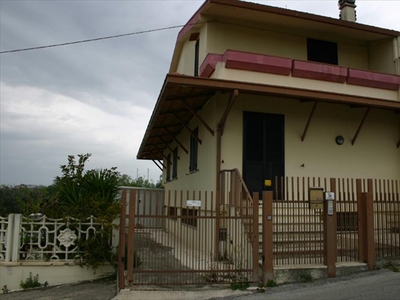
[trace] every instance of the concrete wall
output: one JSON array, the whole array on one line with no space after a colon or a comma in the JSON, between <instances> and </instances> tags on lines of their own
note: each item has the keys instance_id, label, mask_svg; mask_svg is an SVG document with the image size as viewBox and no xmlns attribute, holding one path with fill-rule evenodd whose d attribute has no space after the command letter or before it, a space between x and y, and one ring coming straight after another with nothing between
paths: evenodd
<instances>
[{"instance_id":1,"label":"concrete wall","mask_svg":"<svg viewBox=\"0 0 400 300\"><path fill-rule=\"evenodd\" d=\"M103 276L109 275L114 271L111 265L100 266L95 273L92 268L82 267L75 264L70 264L63 262L18 262L14 263L10 262L0 262L0 286L4 288L5 284L10 291L21 290L20 283L25 282L31 272L33 276L39 275L37 280L43 285L46 281L49 286L72 283L77 283L81 281L92 280L97 279Z\"/></svg>"}]
</instances>

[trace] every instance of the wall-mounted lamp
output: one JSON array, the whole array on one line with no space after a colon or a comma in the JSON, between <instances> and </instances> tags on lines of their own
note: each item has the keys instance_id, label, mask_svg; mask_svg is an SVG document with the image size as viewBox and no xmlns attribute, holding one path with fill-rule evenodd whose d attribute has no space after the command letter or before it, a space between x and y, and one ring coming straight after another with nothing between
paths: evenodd
<instances>
[{"instance_id":1,"label":"wall-mounted lamp","mask_svg":"<svg viewBox=\"0 0 400 300\"><path fill-rule=\"evenodd\" d=\"M342 145L344 142L344 137L340 135L336 136L335 140L337 145Z\"/></svg>"}]
</instances>

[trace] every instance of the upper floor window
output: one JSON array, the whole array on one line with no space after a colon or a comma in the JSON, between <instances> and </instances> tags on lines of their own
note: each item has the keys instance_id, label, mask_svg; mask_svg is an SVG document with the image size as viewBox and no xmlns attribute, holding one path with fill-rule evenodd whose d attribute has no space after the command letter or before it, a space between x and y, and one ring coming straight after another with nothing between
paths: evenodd
<instances>
[{"instance_id":1,"label":"upper floor window","mask_svg":"<svg viewBox=\"0 0 400 300\"><path fill-rule=\"evenodd\" d=\"M172 179L177 179L177 171L178 155L178 149L177 147L173 150L173 154L172 169Z\"/></svg>"},{"instance_id":2,"label":"upper floor window","mask_svg":"<svg viewBox=\"0 0 400 300\"><path fill-rule=\"evenodd\" d=\"M167 158L166 165L167 163L166 170L166 180L167 182L171 180L171 154L169 154L168 153Z\"/></svg>"},{"instance_id":3,"label":"upper floor window","mask_svg":"<svg viewBox=\"0 0 400 300\"><path fill-rule=\"evenodd\" d=\"M198 77L199 75L199 40L198 38L195 45L195 49L194 66L194 76Z\"/></svg>"},{"instance_id":4,"label":"upper floor window","mask_svg":"<svg viewBox=\"0 0 400 300\"><path fill-rule=\"evenodd\" d=\"M190 137L190 163L189 170L190 172L194 172L197 171L197 166L198 148L198 142L196 138L194 138L198 136L198 128L196 128L193 132L193 133Z\"/></svg>"},{"instance_id":5,"label":"upper floor window","mask_svg":"<svg viewBox=\"0 0 400 300\"><path fill-rule=\"evenodd\" d=\"M338 54L337 43L320 40L308 38L307 41L307 52L308 60L311 61L331 64L338 65Z\"/></svg>"}]
</instances>

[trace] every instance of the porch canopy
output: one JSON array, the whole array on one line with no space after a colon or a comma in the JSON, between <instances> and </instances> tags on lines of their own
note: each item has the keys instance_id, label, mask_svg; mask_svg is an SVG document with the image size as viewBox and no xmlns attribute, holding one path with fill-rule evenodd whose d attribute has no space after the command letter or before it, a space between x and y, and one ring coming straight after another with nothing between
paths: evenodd
<instances>
[{"instance_id":1,"label":"porch canopy","mask_svg":"<svg viewBox=\"0 0 400 300\"><path fill-rule=\"evenodd\" d=\"M137 155L137 159L143 159L156 161L165 158L163 151L169 148L169 144L175 140L185 152L189 152L179 141L176 137L184 128L190 131L188 124L191 119L197 116L197 112L200 111L213 95L218 92L225 93L231 93L236 90L241 94L249 94L268 95L288 98L295 100L336 103L360 107L387 109L400 113L400 101L393 101L334 93L311 90L237 81L216 79L188 76L175 73L173 74L167 74L158 99ZM206 128L213 133L214 128ZM361 129L362 124L361 122L359 129ZM306 127L304 135L308 126L307 123Z\"/></svg>"}]
</instances>

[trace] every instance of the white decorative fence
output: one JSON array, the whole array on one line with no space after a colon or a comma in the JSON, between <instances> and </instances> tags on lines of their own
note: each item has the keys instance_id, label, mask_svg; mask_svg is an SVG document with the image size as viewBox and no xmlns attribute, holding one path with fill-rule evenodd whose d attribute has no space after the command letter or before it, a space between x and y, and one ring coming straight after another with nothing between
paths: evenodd
<instances>
[{"instance_id":1,"label":"white decorative fence","mask_svg":"<svg viewBox=\"0 0 400 300\"><path fill-rule=\"evenodd\" d=\"M19 214L11 214L7 217L0 217L0 261L8 262L35 261L40 261L81 262L83 259L82 251L78 248L77 242L82 239L86 240L104 227L103 225L95 222L96 218L92 216L85 221L80 221L74 218L58 219L54 219L42 216L32 218L23 216Z\"/></svg>"},{"instance_id":2,"label":"white decorative fence","mask_svg":"<svg viewBox=\"0 0 400 300\"><path fill-rule=\"evenodd\" d=\"M11 226L13 226L9 224L8 217L0 217L0 261L5 261L6 259L6 249L10 247L6 245L7 239L6 240L7 234L7 228Z\"/></svg>"}]
</instances>

